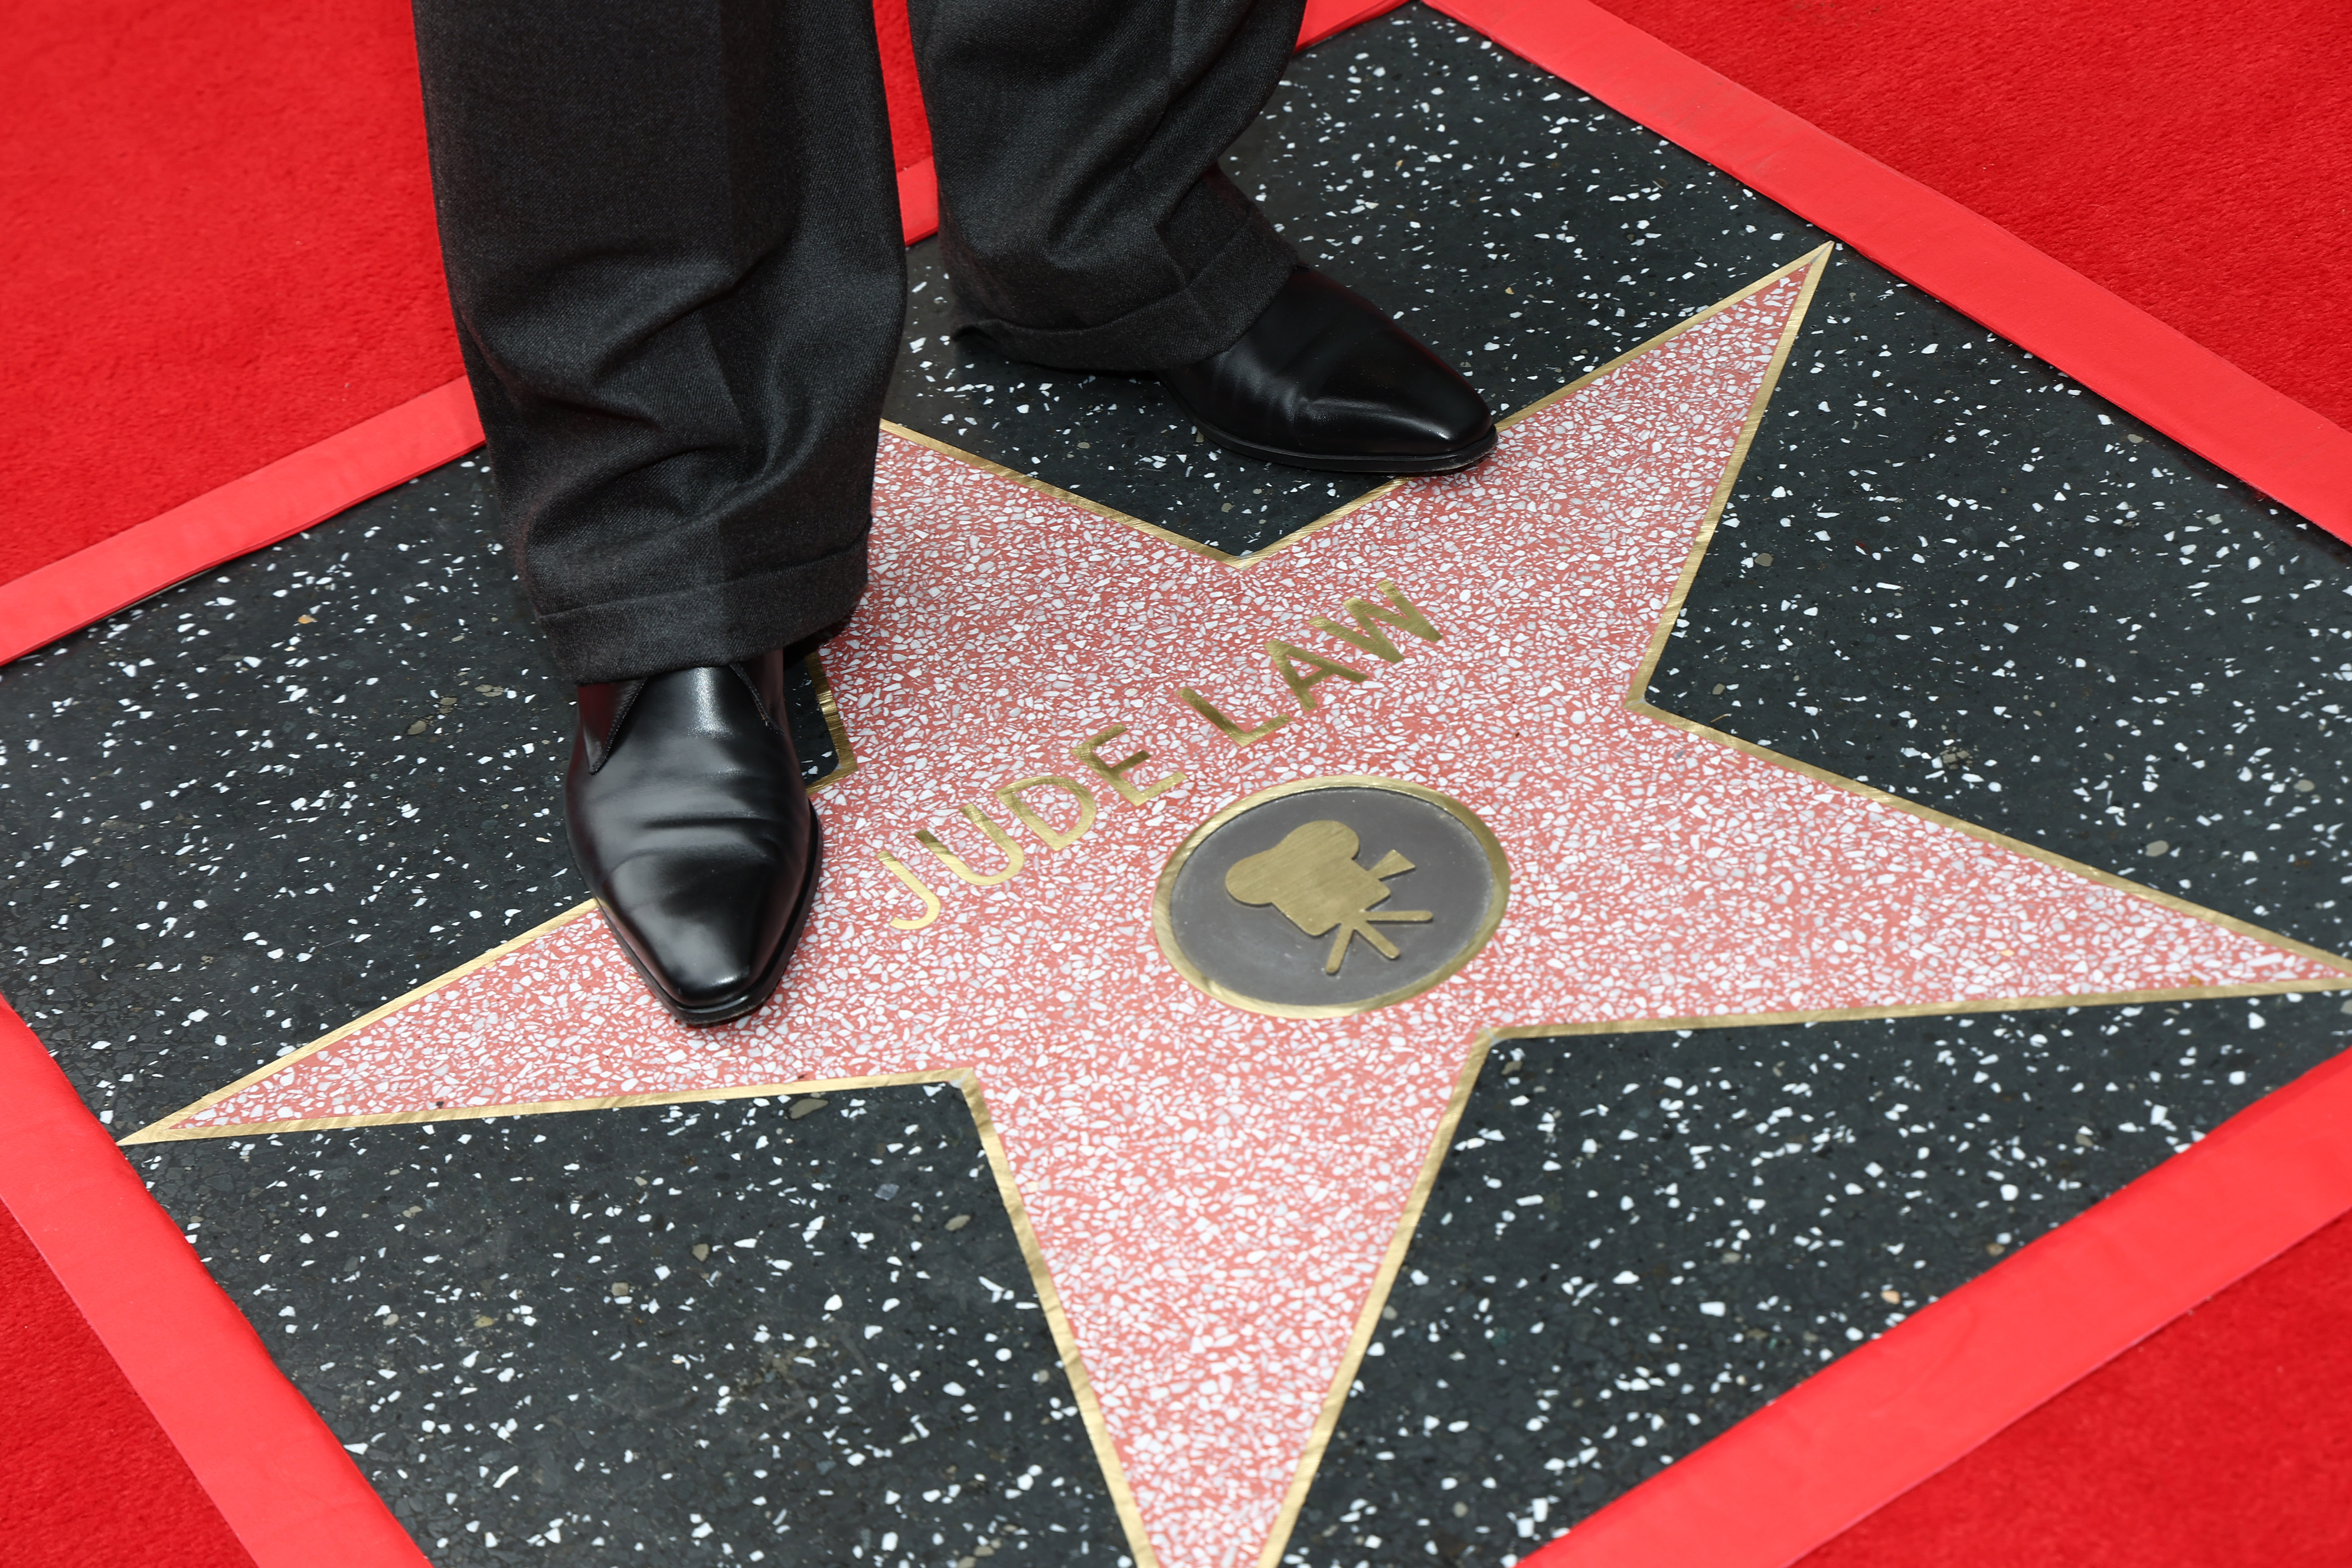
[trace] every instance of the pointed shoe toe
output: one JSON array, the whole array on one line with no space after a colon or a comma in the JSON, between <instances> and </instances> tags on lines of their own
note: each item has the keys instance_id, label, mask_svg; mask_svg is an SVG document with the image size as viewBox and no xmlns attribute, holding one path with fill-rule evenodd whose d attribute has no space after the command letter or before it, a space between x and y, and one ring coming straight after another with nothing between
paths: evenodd
<instances>
[{"instance_id":1,"label":"pointed shoe toe","mask_svg":"<svg viewBox=\"0 0 2352 1568\"><path fill-rule=\"evenodd\" d=\"M1311 268L1296 269L1258 319L1233 346L1202 361L1161 373L1161 379L1207 436L1230 449L1271 461L1322 470L1404 475L1450 472L1472 465L1493 450L1496 438L1491 410L1465 378L1363 298Z\"/></svg>"},{"instance_id":2,"label":"pointed shoe toe","mask_svg":"<svg viewBox=\"0 0 2352 1568\"><path fill-rule=\"evenodd\" d=\"M691 1019L729 1016L755 1007L773 987L777 935L788 922L797 890L785 885L766 858L737 855L714 846L699 851L643 854L615 868L599 899L609 920L625 930L620 939L674 1013Z\"/></svg>"}]
</instances>

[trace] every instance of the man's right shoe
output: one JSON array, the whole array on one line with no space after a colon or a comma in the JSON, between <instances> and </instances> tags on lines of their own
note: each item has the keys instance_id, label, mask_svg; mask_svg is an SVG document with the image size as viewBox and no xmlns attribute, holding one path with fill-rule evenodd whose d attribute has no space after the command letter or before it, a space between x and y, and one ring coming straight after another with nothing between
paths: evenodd
<instances>
[{"instance_id":1,"label":"man's right shoe","mask_svg":"<svg viewBox=\"0 0 2352 1568\"><path fill-rule=\"evenodd\" d=\"M1311 469L1388 475L1434 475L1467 468L1493 451L1498 438L1490 411L1468 381L1364 298L1312 268L1299 267L1236 342L1207 359L1160 373L1160 378L1211 440L1246 456Z\"/></svg>"},{"instance_id":2,"label":"man's right shoe","mask_svg":"<svg viewBox=\"0 0 2352 1568\"><path fill-rule=\"evenodd\" d=\"M680 1021L697 1025L719 1023L754 1011L772 994L806 923L820 877L821 835L784 723L782 655L729 665L696 668L630 681L581 686L579 721L563 793L572 853L613 933L659 1001Z\"/></svg>"}]
</instances>

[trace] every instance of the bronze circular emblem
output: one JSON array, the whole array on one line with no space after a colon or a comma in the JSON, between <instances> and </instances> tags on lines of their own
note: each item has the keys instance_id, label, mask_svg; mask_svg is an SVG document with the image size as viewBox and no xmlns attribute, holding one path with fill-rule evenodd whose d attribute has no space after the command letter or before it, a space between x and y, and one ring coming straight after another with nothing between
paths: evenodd
<instances>
[{"instance_id":1,"label":"bronze circular emblem","mask_svg":"<svg viewBox=\"0 0 2352 1568\"><path fill-rule=\"evenodd\" d=\"M1484 947L1502 919L1508 894L1508 866L1494 833L1461 802L1418 785L1379 777L1337 776L1287 784L1231 803L1189 837L1171 858L1159 880L1153 912L1155 936L1169 961L1193 986L1234 1006L1268 1015L1313 1018L1368 1012L1422 994L1454 973Z\"/></svg>"}]
</instances>

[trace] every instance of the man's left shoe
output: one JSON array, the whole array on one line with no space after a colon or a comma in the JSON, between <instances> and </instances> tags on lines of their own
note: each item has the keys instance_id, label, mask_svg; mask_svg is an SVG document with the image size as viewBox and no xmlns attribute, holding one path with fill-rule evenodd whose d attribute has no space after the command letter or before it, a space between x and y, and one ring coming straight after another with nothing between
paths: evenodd
<instances>
[{"instance_id":1,"label":"man's left shoe","mask_svg":"<svg viewBox=\"0 0 2352 1568\"><path fill-rule=\"evenodd\" d=\"M1233 346L1202 361L1161 373L1161 379L1211 440L1247 456L1297 467L1332 471L1397 475L1437 474L1465 468L1491 452L1497 440L1491 411L1465 378L1363 298L1312 268L1295 269L1267 308Z\"/></svg>"},{"instance_id":2,"label":"man's left shoe","mask_svg":"<svg viewBox=\"0 0 2352 1568\"><path fill-rule=\"evenodd\" d=\"M784 722L782 655L772 653L760 658L580 688L579 722L564 791L568 831L575 860L623 952L671 1015L689 1025L715 1024L754 1011L774 992L808 919L819 881L822 839Z\"/></svg>"}]
</instances>

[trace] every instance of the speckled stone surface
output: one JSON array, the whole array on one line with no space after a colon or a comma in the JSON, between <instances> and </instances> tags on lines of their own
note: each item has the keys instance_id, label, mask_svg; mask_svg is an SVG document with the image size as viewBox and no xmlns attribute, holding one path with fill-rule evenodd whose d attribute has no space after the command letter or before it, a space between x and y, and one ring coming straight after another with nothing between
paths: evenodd
<instances>
[{"instance_id":1,"label":"speckled stone surface","mask_svg":"<svg viewBox=\"0 0 2352 1568\"><path fill-rule=\"evenodd\" d=\"M913 1087L825 1100L745 1101L179 1144L148 1164L157 1194L184 1218L205 1266L243 1302L275 1354L432 1560L443 1563L950 1562L985 1547L1005 1563L1108 1564L1123 1558L1118 1522L962 1097Z\"/></svg>"},{"instance_id":2,"label":"speckled stone surface","mask_svg":"<svg viewBox=\"0 0 2352 1568\"><path fill-rule=\"evenodd\" d=\"M1887 1321L1958 1283L2352 1038L2337 996L1520 1041L1481 1081L1290 1547L1302 1563L1507 1561ZM2321 947L2343 951L2341 710L2352 677L2347 552L1919 294L1844 255L1833 262L1650 693L1662 708ZM178 589L0 673L0 985L118 1131L144 1123L569 906L580 896L547 823L566 729L563 693L520 617L477 469L456 464L294 540ZM1416 6L1303 56L1274 111L1229 160L1306 250L1457 360L1499 409L1527 402L1816 244L1821 237L1652 136ZM1261 547L1349 491L1209 455L1143 383L1035 376L939 340L919 289L892 416L1090 497L1237 551ZM237 1140L131 1151L268 1336L314 1251L296 1196L427 1180L416 1162L467 1150L484 1179L585 1180L604 1125L659 1128L667 1110L307 1134L253 1150L287 1188L252 1182ZM970 1383L975 1405L1048 1434L1030 1490L990 1507L827 1475L879 1527L814 1525L806 1561L942 1561L957 1529L1117 1544L1050 1378L1029 1392ZM495 1510L539 1471L449 1434L381 1480L436 1561L526 1560L532 1510ZM626 1404L632 1385L564 1332L515 1341L515 1383L440 1390L468 1348L404 1348L325 1301L313 1317L362 1363L417 1368L484 1433L572 1393ZM682 1426L667 1497L624 1494L630 1460L568 1511L656 1533L686 1520L677 1560L754 1536ZM1024 1281L979 1268L1013 1293L990 1309L948 1287L892 1370L940 1387L1017 1307ZM456 1318L438 1234L383 1238L362 1282ZM741 1327L713 1293L671 1329L712 1402ZM875 1125L921 1122L927 1150L970 1134L959 1095L866 1090ZM831 1342L822 1302L773 1297L773 1333ZM730 1210L710 1190L680 1183L664 1220L688 1231ZM343 1432L345 1385L289 1353L284 1364ZM739 1131L785 1111L735 1101L694 1132ZM866 1431L892 1423L870 1384L845 1384ZM1437 741L1416 734L1391 771L1434 766ZM845 1253L824 1260L870 1296L879 1279ZM1254 1086L1231 1084L1198 1105L1251 1107ZM815 716L803 690L797 730L817 771ZM440 1521L500 1534L442 1549ZM1721 1215L1758 1195L1744 1237ZM968 1237L1003 1218L979 1197Z\"/></svg>"},{"instance_id":3,"label":"speckled stone surface","mask_svg":"<svg viewBox=\"0 0 2352 1568\"><path fill-rule=\"evenodd\" d=\"M551 794L570 740L570 692L551 669L488 521L488 478L471 460L450 466L265 552L174 589L0 671L0 804L6 828L8 996L50 1045L95 1112L127 1130L275 1041L290 1048L580 901Z\"/></svg>"}]
</instances>

